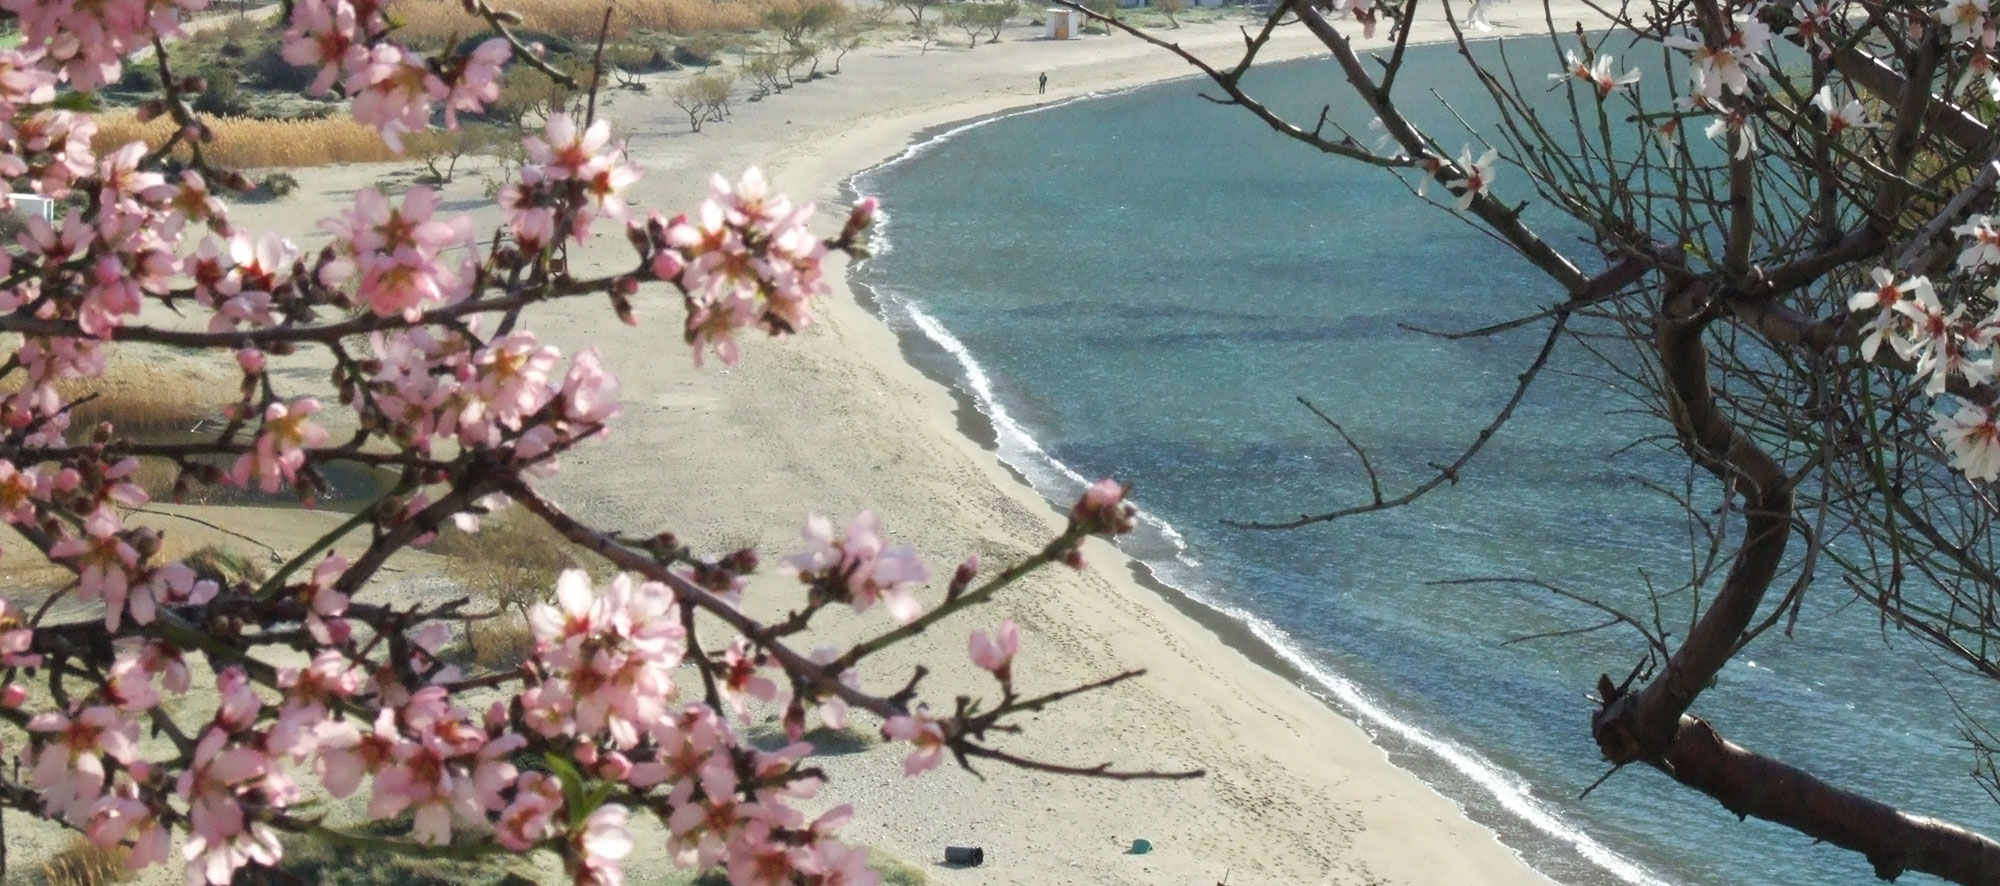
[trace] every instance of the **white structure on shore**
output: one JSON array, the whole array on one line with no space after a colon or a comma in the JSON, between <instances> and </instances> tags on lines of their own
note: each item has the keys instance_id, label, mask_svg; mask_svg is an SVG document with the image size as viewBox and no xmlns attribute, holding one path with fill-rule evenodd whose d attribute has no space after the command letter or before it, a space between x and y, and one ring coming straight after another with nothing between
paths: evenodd
<instances>
[{"instance_id":1,"label":"white structure on shore","mask_svg":"<svg viewBox=\"0 0 2000 886\"><path fill-rule=\"evenodd\" d=\"M45 221L53 221L54 217L55 201L49 198L37 195L24 193L14 193L10 195L11 210L23 216L38 215Z\"/></svg>"},{"instance_id":2,"label":"white structure on shore","mask_svg":"<svg viewBox=\"0 0 2000 886\"><path fill-rule=\"evenodd\" d=\"M1058 40L1078 39L1082 36L1081 29L1082 22L1076 11L1066 8L1050 8L1045 11L1046 28L1045 39Z\"/></svg>"}]
</instances>

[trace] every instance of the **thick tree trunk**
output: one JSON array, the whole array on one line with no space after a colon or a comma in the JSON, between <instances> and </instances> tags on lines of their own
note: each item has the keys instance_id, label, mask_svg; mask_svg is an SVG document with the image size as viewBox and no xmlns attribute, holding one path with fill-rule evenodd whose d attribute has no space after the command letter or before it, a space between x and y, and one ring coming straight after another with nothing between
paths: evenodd
<instances>
[{"instance_id":1,"label":"thick tree trunk","mask_svg":"<svg viewBox=\"0 0 2000 886\"><path fill-rule=\"evenodd\" d=\"M1910 815L1887 805L1831 785L1798 768L1758 754L1724 739L1706 722L1694 716L1682 716L1674 741L1660 757L1645 760L1682 784L1713 797L1739 818L1752 816L1786 826L1812 838L1864 855L1882 880L1893 880L1906 871L1925 873L1968 886L2000 886L2000 842L1937 819Z\"/></svg>"},{"instance_id":2,"label":"thick tree trunk","mask_svg":"<svg viewBox=\"0 0 2000 886\"><path fill-rule=\"evenodd\" d=\"M1784 555L1793 511L1789 475L1719 409L1708 382L1709 358L1703 337L1708 324L1727 313L1719 287L1709 281L1687 280L1669 283L1654 335L1672 418L1687 454L1744 500L1745 527L1742 546L1717 595L1656 680L1641 688L1614 687L1606 677L1599 680L1603 706L1592 719L1592 733L1605 757L1617 764L1642 762L1715 799L1739 817L1756 816L1865 856L1879 877L1891 881L1907 870L1928 873L1965 886L2000 886L2000 843L1949 823L1905 813L1877 801L1832 786L1802 770L1726 741L1707 722L1685 713L1733 653L1740 636L1754 617Z\"/></svg>"}]
</instances>

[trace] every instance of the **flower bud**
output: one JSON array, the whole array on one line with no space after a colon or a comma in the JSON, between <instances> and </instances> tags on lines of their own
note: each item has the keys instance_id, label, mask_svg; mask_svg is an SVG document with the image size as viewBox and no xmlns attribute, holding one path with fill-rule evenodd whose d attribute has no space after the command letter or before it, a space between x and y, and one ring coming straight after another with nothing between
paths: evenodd
<instances>
[{"instance_id":1,"label":"flower bud","mask_svg":"<svg viewBox=\"0 0 2000 886\"><path fill-rule=\"evenodd\" d=\"M1070 513L1070 527L1082 527L1087 533L1116 535L1128 533L1136 527L1136 508L1124 500L1130 488L1105 478L1088 487L1073 506Z\"/></svg>"},{"instance_id":2,"label":"flower bud","mask_svg":"<svg viewBox=\"0 0 2000 886\"><path fill-rule=\"evenodd\" d=\"M839 238L843 241L847 241L857 236L872 223L879 207L879 201L873 197L867 197L853 207Z\"/></svg>"}]
</instances>

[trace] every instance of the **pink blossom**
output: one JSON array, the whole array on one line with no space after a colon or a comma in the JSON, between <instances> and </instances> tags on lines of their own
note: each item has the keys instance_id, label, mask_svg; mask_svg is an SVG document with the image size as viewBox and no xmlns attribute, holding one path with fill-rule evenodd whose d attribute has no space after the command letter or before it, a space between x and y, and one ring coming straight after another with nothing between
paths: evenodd
<instances>
[{"instance_id":1,"label":"pink blossom","mask_svg":"<svg viewBox=\"0 0 2000 886\"><path fill-rule=\"evenodd\" d=\"M1082 527L1086 533L1115 535L1128 533L1136 527L1137 512L1135 507L1125 500L1130 488L1107 478L1098 481L1087 488L1073 505L1069 515L1070 527Z\"/></svg>"},{"instance_id":2,"label":"pink blossom","mask_svg":"<svg viewBox=\"0 0 2000 886\"><path fill-rule=\"evenodd\" d=\"M887 546L881 536L880 520L873 511L863 511L848 524L843 540L835 541L830 522L818 514L810 515L802 534L808 549L784 561L817 587L835 592L837 598L849 602L858 614L880 601L897 621L908 622L920 613L922 607L906 586L928 580L928 571L908 546Z\"/></svg>"},{"instance_id":3,"label":"pink blossom","mask_svg":"<svg viewBox=\"0 0 2000 886\"><path fill-rule=\"evenodd\" d=\"M403 150L402 135L428 127L431 103L445 99L451 93L446 84L433 73L420 55L395 44L383 42L363 50L358 62L351 56L342 58L347 74L344 84L353 97L352 114L355 120L375 128L389 147L399 153Z\"/></svg>"},{"instance_id":4,"label":"pink blossom","mask_svg":"<svg viewBox=\"0 0 2000 886\"><path fill-rule=\"evenodd\" d=\"M1614 58L1608 54L1596 53L1591 61L1586 62L1572 51L1566 54L1568 66L1563 73L1549 75L1549 79L1559 81L1573 78L1593 86L1599 99L1603 99L1618 89L1638 82L1642 76L1642 71L1635 68L1620 74L1613 75Z\"/></svg>"},{"instance_id":5,"label":"pink blossom","mask_svg":"<svg viewBox=\"0 0 2000 886\"><path fill-rule=\"evenodd\" d=\"M1942 442L1950 458L1951 466L1965 474L1968 479L1990 482L2000 478L2000 425L1990 408L1963 404L1954 414L1936 413L1933 430Z\"/></svg>"},{"instance_id":6,"label":"pink blossom","mask_svg":"<svg viewBox=\"0 0 2000 886\"><path fill-rule=\"evenodd\" d=\"M75 825L81 825L102 793L106 780L105 758L128 765L137 759L138 723L130 716L108 705L95 705L84 708L72 718L58 712L46 712L29 719L27 729L49 736L37 753L30 781L51 813Z\"/></svg>"},{"instance_id":7,"label":"pink blossom","mask_svg":"<svg viewBox=\"0 0 2000 886\"><path fill-rule=\"evenodd\" d=\"M256 440L254 451L240 456L231 468L230 477L237 485L248 485L252 476L257 477L261 489L267 493L276 493L282 484L295 481L297 472L305 464L305 447L321 446L329 439L326 430L308 419L320 410L318 400L305 397L290 404L273 403L265 410L262 430Z\"/></svg>"},{"instance_id":8,"label":"pink blossom","mask_svg":"<svg viewBox=\"0 0 2000 886\"><path fill-rule=\"evenodd\" d=\"M1812 103L1826 115L1829 134L1836 135L1850 128L1874 128L1876 124L1868 122L1864 108L1858 99L1851 99L1842 106L1835 97L1832 84L1823 85L1813 98Z\"/></svg>"},{"instance_id":9,"label":"pink blossom","mask_svg":"<svg viewBox=\"0 0 2000 886\"><path fill-rule=\"evenodd\" d=\"M718 687L724 699L730 703L738 715L747 722L746 697L768 702L776 698L777 686L771 679L758 674L759 660L751 654L748 641L739 636L725 653Z\"/></svg>"},{"instance_id":10,"label":"pink blossom","mask_svg":"<svg viewBox=\"0 0 2000 886\"><path fill-rule=\"evenodd\" d=\"M116 630L124 613L127 593L134 573L138 568L138 553L129 542L120 517L115 509L108 506L100 506L84 519L84 536L64 535L49 551L49 558L57 560L74 558L73 566L79 574L78 597L84 600L104 599L105 604L105 622L107 630Z\"/></svg>"},{"instance_id":11,"label":"pink blossom","mask_svg":"<svg viewBox=\"0 0 2000 886\"><path fill-rule=\"evenodd\" d=\"M484 41L460 62L446 97L446 118L448 126L455 129L458 125L456 112L462 110L477 113L499 98L499 79L503 68L511 56L511 48L505 39L495 37Z\"/></svg>"},{"instance_id":12,"label":"pink blossom","mask_svg":"<svg viewBox=\"0 0 2000 886\"><path fill-rule=\"evenodd\" d=\"M882 728L883 737L891 740L908 741L912 744L912 750L904 759L905 776L916 776L937 767L942 761L946 743L946 736L942 725L930 717L927 709L920 706L914 714L893 716L886 721Z\"/></svg>"},{"instance_id":13,"label":"pink blossom","mask_svg":"<svg viewBox=\"0 0 2000 886\"><path fill-rule=\"evenodd\" d=\"M0 667L34 667L40 664L42 656L28 652L32 647L34 629L30 628L25 614L19 607L4 598L0 598Z\"/></svg>"},{"instance_id":14,"label":"pink blossom","mask_svg":"<svg viewBox=\"0 0 2000 886\"><path fill-rule=\"evenodd\" d=\"M1865 360L1873 361L1884 336L1908 325L1912 317L1904 304L1909 301L1935 303L1936 297L1928 278L1919 276L1897 284L1893 273L1884 268L1876 268L1870 273L1875 287L1852 294L1847 308L1855 313L1875 309L1877 313L1867 326L1867 332L1861 342L1861 352ZM1892 337L1892 346L1900 353L1904 347L1901 337Z\"/></svg>"},{"instance_id":15,"label":"pink blossom","mask_svg":"<svg viewBox=\"0 0 2000 886\"><path fill-rule=\"evenodd\" d=\"M571 872L578 886L619 886L624 882L622 860L630 854L634 845L627 828L628 812L624 806L607 803L590 813L579 832L573 832L571 839L578 853Z\"/></svg>"},{"instance_id":16,"label":"pink blossom","mask_svg":"<svg viewBox=\"0 0 2000 886\"><path fill-rule=\"evenodd\" d=\"M969 656L976 665L991 672L1004 684L1011 680L1011 664L1019 646L1019 628L1012 618L1006 618L991 635L984 631L973 632L969 638Z\"/></svg>"},{"instance_id":17,"label":"pink blossom","mask_svg":"<svg viewBox=\"0 0 2000 886\"><path fill-rule=\"evenodd\" d=\"M143 625L152 623L160 606L203 605L214 598L219 589L213 580L199 578L194 571L183 563L173 562L147 570L144 580L132 587L128 605L134 622Z\"/></svg>"},{"instance_id":18,"label":"pink blossom","mask_svg":"<svg viewBox=\"0 0 2000 886\"><path fill-rule=\"evenodd\" d=\"M502 846L516 852L526 851L554 833L556 817L563 809L563 797L560 783L554 777L538 772L526 772L519 776L515 797L501 813L495 827L495 836Z\"/></svg>"},{"instance_id":19,"label":"pink blossom","mask_svg":"<svg viewBox=\"0 0 2000 886\"><path fill-rule=\"evenodd\" d=\"M118 790L101 798L93 809L85 833L93 845L109 848L130 839L132 846L126 862L131 869L138 870L166 861L171 836L154 809L138 798L130 783L121 783Z\"/></svg>"},{"instance_id":20,"label":"pink blossom","mask_svg":"<svg viewBox=\"0 0 2000 886\"><path fill-rule=\"evenodd\" d=\"M523 142L529 162L538 167L542 176L549 180L585 180L595 173L600 165L609 162L605 155L610 141L609 124L601 118L579 131L575 120L566 113L557 113L549 116L545 124L543 136L528 136Z\"/></svg>"}]
</instances>

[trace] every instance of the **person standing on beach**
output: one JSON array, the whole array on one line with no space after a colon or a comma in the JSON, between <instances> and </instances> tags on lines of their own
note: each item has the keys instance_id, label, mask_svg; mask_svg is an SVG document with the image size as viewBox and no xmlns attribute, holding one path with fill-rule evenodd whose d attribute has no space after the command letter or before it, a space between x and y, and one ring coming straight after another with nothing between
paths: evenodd
<instances>
[{"instance_id":1,"label":"person standing on beach","mask_svg":"<svg viewBox=\"0 0 2000 886\"><path fill-rule=\"evenodd\" d=\"M1042 72L1039 76L1039 93L1046 93L1046 90L1048 79L1046 72Z\"/></svg>"}]
</instances>

